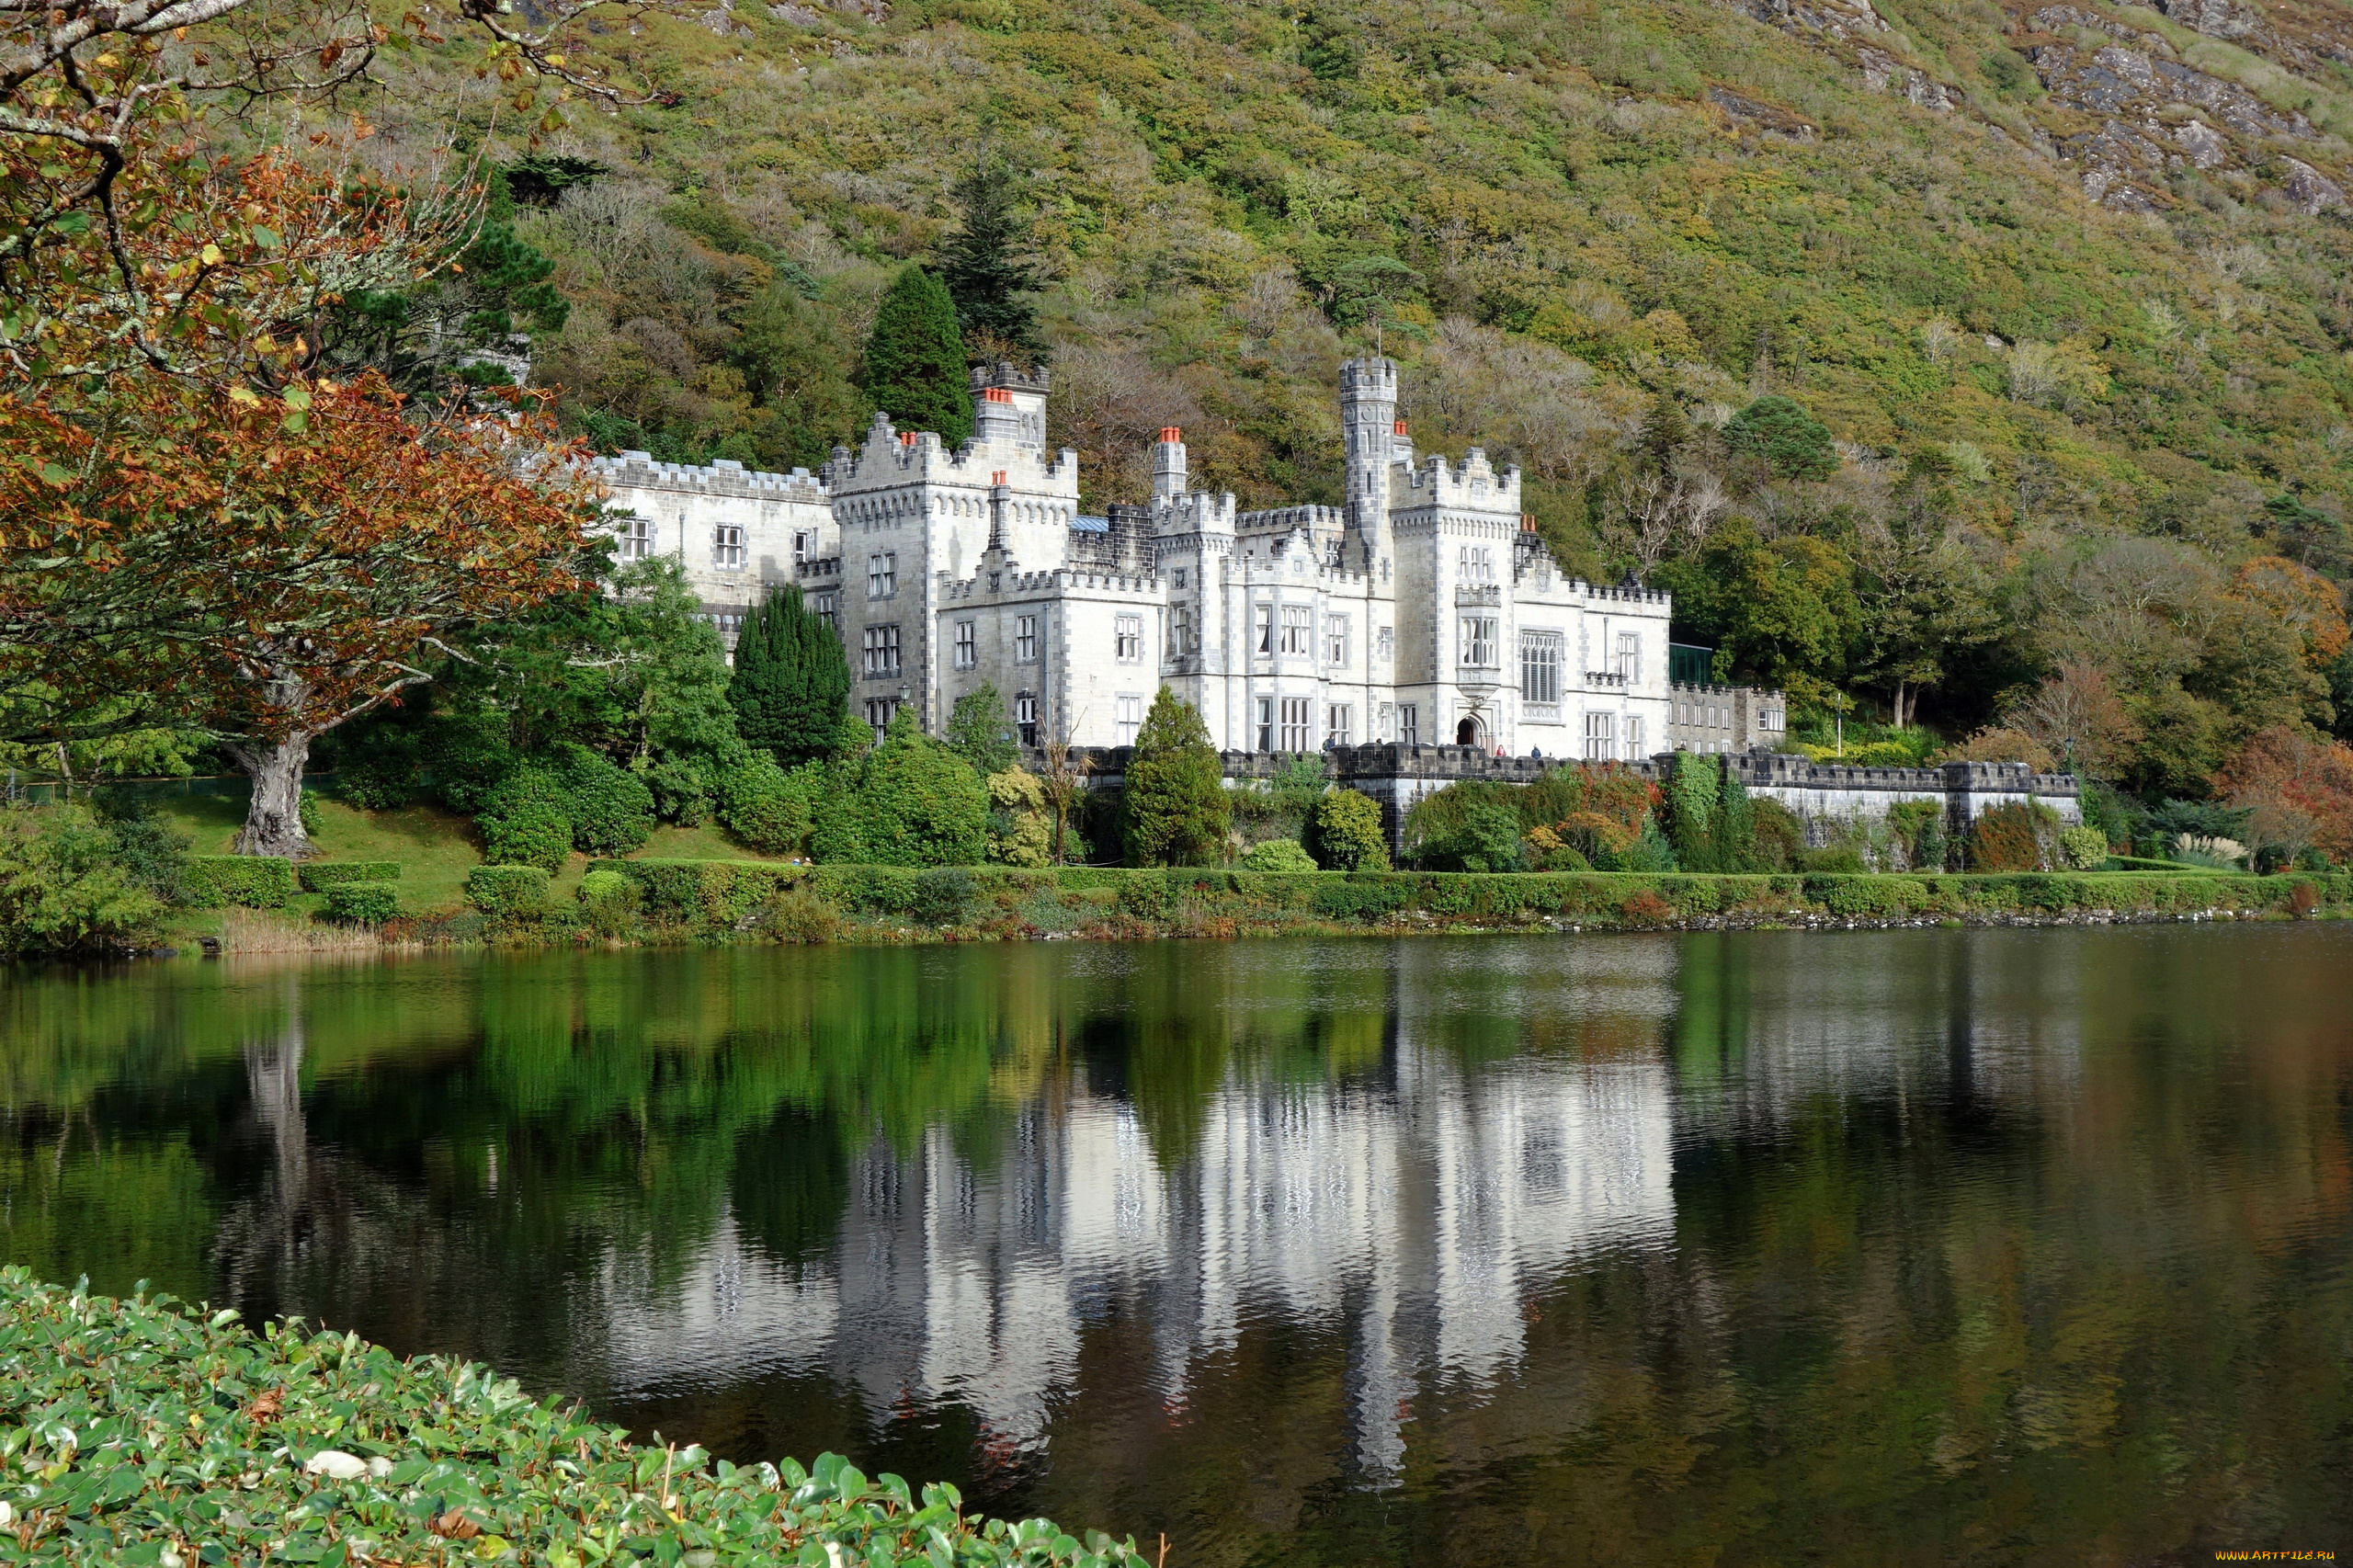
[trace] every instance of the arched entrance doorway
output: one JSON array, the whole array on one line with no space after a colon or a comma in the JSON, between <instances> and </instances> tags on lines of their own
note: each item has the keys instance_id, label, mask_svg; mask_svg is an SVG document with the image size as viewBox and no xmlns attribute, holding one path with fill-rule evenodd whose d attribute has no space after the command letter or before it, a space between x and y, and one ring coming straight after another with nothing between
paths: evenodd
<instances>
[{"instance_id":1,"label":"arched entrance doorway","mask_svg":"<svg viewBox=\"0 0 2353 1568\"><path fill-rule=\"evenodd\" d=\"M1483 734L1478 719L1474 716L1466 716L1459 722L1456 732L1455 744L1459 745L1475 747L1483 744Z\"/></svg>"}]
</instances>

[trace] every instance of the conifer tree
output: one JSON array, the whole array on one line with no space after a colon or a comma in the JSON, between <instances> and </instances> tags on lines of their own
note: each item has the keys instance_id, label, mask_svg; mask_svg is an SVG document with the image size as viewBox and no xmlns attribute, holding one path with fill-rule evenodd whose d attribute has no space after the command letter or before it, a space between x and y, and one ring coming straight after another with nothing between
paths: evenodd
<instances>
[{"instance_id":1,"label":"conifer tree","mask_svg":"<svg viewBox=\"0 0 2353 1568\"><path fill-rule=\"evenodd\" d=\"M1676 454L1690 440L1689 425L1681 406L1673 394L1663 392L1654 398L1638 437L1638 448L1643 464L1662 473L1669 468Z\"/></svg>"},{"instance_id":2,"label":"conifer tree","mask_svg":"<svg viewBox=\"0 0 2353 1568\"><path fill-rule=\"evenodd\" d=\"M1726 445L1734 452L1760 458L1777 477L1825 481L1837 471L1838 461L1831 432L1793 400L1778 394L1768 394L1742 409L1726 424L1723 433Z\"/></svg>"},{"instance_id":3,"label":"conifer tree","mask_svg":"<svg viewBox=\"0 0 2353 1568\"><path fill-rule=\"evenodd\" d=\"M1030 240L1028 223L1017 211L1016 180L1006 161L983 151L956 184L954 196L963 213L962 228L940 246L939 275L954 304L964 340L972 349L1005 354L1030 367L1044 359L1049 351L1040 333L1030 297L1038 288L1035 271L1019 257Z\"/></svg>"},{"instance_id":4,"label":"conifer tree","mask_svg":"<svg viewBox=\"0 0 2353 1568\"><path fill-rule=\"evenodd\" d=\"M902 430L933 430L951 448L972 437L973 422L965 352L953 303L941 281L919 265L909 265L884 293L864 352L861 384L870 400Z\"/></svg>"},{"instance_id":5,"label":"conifer tree","mask_svg":"<svg viewBox=\"0 0 2353 1568\"><path fill-rule=\"evenodd\" d=\"M772 752L787 765L833 755L839 747L851 678L840 642L825 620L805 607L798 585L789 585L772 592L747 618L740 632L727 695L745 743Z\"/></svg>"},{"instance_id":6,"label":"conifer tree","mask_svg":"<svg viewBox=\"0 0 2353 1568\"><path fill-rule=\"evenodd\" d=\"M1132 866L1177 866L1214 864L1222 858L1232 806L1223 784L1222 764L1199 712L1163 685L1140 730L1125 777L1122 810L1127 858Z\"/></svg>"}]
</instances>

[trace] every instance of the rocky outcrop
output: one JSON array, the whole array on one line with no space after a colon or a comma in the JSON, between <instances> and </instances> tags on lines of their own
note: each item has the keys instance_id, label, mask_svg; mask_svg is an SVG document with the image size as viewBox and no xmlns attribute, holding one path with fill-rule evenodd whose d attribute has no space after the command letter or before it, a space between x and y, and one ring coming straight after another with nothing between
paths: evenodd
<instances>
[{"instance_id":1,"label":"rocky outcrop","mask_svg":"<svg viewBox=\"0 0 2353 1568\"><path fill-rule=\"evenodd\" d=\"M2281 188L2291 203L2306 216L2317 216L2325 211L2345 210L2347 204L2347 193L2339 185L2308 164L2290 156L2279 160L2286 171Z\"/></svg>"},{"instance_id":2,"label":"rocky outcrop","mask_svg":"<svg viewBox=\"0 0 2353 1568\"><path fill-rule=\"evenodd\" d=\"M1743 7L1756 19L1786 29L1810 32L1832 40L1843 40L1855 32L1881 32L1887 28L1869 0L1743 0Z\"/></svg>"},{"instance_id":3,"label":"rocky outcrop","mask_svg":"<svg viewBox=\"0 0 2353 1568\"><path fill-rule=\"evenodd\" d=\"M2242 0L2148 0L2154 7L2176 22L2207 36L2234 40L2247 40L2264 27L2262 13Z\"/></svg>"},{"instance_id":4,"label":"rocky outcrop","mask_svg":"<svg viewBox=\"0 0 2353 1568\"><path fill-rule=\"evenodd\" d=\"M1809 142L1816 135L1816 126L1791 110L1722 86L1711 85L1706 92L1707 101L1742 128L1798 142Z\"/></svg>"},{"instance_id":5,"label":"rocky outcrop","mask_svg":"<svg viewBox=\"0 0 2353 1568\"><path fill-rule=\"evenodd\" d=\"M2034 48L2028 53L2054 104L2106 115L2136 110L2145 113L2173 104L2204 108L2240 137L2259 139L2274 134L2312 140L2314 129L2302 114L2278 111L2241 86L2179 62L2120 45L2105 47L2087 54L2069 45L2054 44Z\"/></svg>"}]
</instances>

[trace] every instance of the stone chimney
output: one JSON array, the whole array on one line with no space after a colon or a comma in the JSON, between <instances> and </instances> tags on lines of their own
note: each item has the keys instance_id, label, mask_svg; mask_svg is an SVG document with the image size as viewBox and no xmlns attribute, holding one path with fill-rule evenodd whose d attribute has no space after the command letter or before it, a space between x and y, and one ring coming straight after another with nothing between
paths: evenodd
<instances>
[{"instance_id":1,"label":"stone chimney","mask_svg":"<svg viewBox=\"0 0 2353 1568\"><path fill-rule=\"evenodd\" d=\"M1022 435L1022 420L1011 392L1002 387L991 386L980 390L975 401L975 438L983 441L1019 442Z\"/></svg>"},{"instance_id":2,"label":"stone chimney","mask_svg":"<svg viewBox=\"0 0 2353 1568\"><path fill-rule=\"evenodd\" d=\"M1006 543L1006 518L1012 494L1006 471L996 471L993 473L989 502L990 526L988 550L1002 552Z\"/></svg>"},{"instance_id":3,"label":"stone chimney","mask_svg":"<svg viewBox=\"0 0 2353 1568\"><path fill-rule=\"evenodd\" d=\"M1185 494L1188 482L1188 454L1179 426L1168 426L1161 429L1154 448L1153 490L1155 498L1171 499Z\"/></svg>"}]
</instances>

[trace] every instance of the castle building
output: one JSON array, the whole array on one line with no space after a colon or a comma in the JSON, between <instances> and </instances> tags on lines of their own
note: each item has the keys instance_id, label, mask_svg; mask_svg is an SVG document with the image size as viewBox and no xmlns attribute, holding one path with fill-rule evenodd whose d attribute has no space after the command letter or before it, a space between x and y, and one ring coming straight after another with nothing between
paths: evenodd
<instances>
[{"instance_id":1,"label":"castle building","mask_svg":"<svg viewBox=\"0 0 2353 1568\"><path fill-rule=\"evenodd\" d=\"M1666 593L1586 583L1561 571L1521 510L1520 474L1474 448L1461 462L1417 456L1397 411L1397 367L1379 357L1344 364L1340 391L1346 476L1342 504L1239 512L1233 496L1192 489L1180 430L1160 431L1149 500L1082 514L1077 453L1047 447L1048 376L1001 364L974 370L975 435L952 451L934 433L896 430L880 415L857 450L839 447L819 474L655 464L642 451L597 460L614 506L622 557L676 552L729 644L749 608L774 585L795 583L844 639L853 678L852 706L880 730L904 703L936 733L963 694L994 684L1023 744L1130 744L1161 684L1197 706L1222 751L1297 753L1373 743L1457 745L1550 757L1634 761L1675 746L1723 750L1686 717L1719 705L1670 688ZM1740 729L1750 737L1781 728L1779 694L1746 694Z\"/></svg>"}]
</instances>

